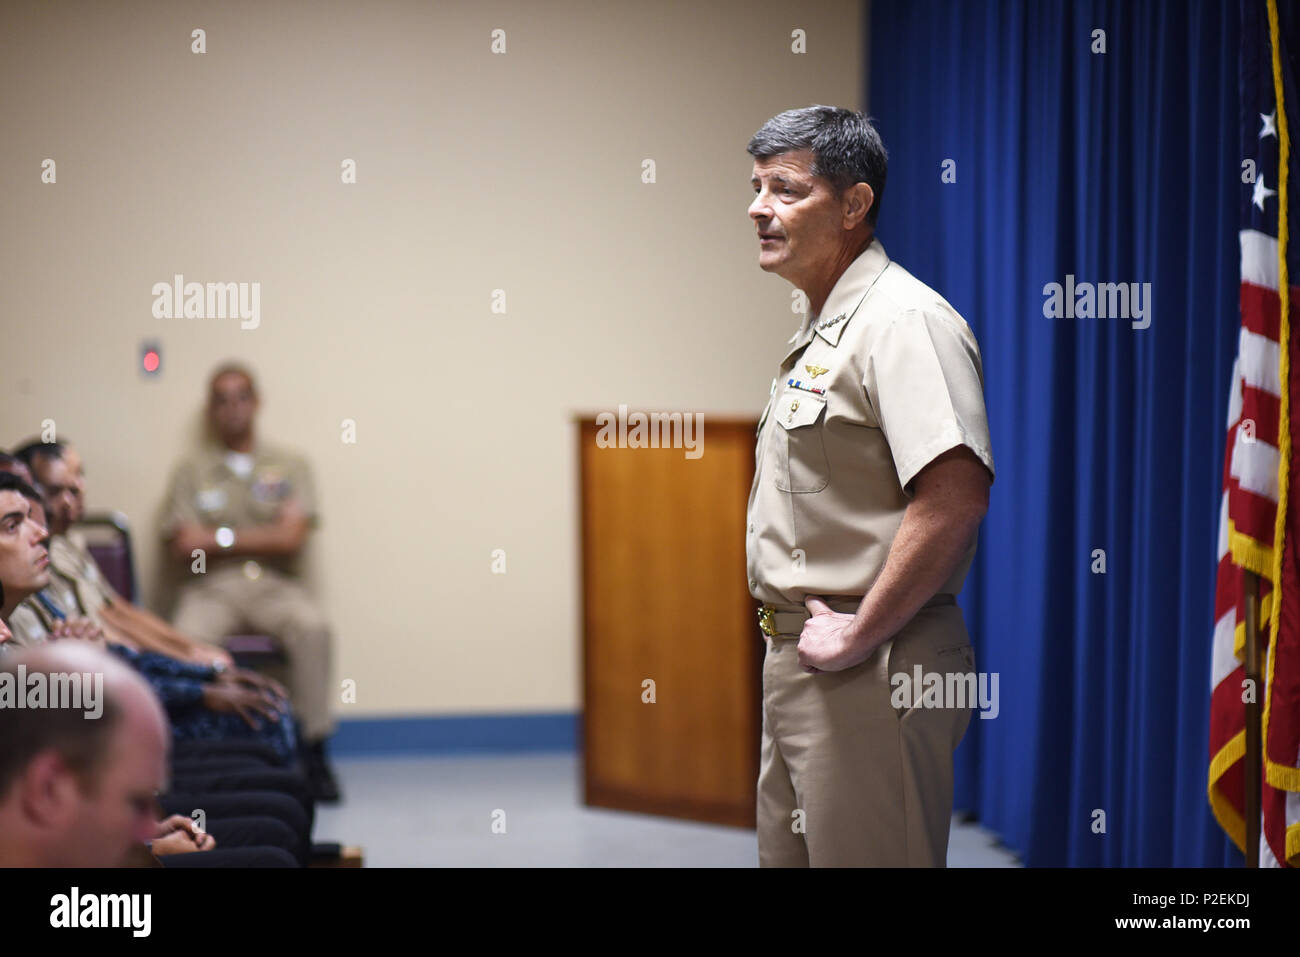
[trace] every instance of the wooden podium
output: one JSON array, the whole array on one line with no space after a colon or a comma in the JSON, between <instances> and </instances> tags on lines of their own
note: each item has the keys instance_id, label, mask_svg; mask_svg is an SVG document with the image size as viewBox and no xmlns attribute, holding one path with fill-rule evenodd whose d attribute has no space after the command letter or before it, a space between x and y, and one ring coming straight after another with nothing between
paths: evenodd
<instances>
[{"instance_id":1,"label":"wooden podium","mask_svg":"<svg viewBox=\"0 0 1300 957\"><path fill-rule=\"evenodd\" d=\"M702 454L692 460L682 448L600 447L595 414L579 417L584 663L583 737L585 802L593 805L753 828L761 730L761 672L764 647L746 574L746 506L753 473L756 419L720 419L704 414Z\"/></svg>"}]
</instances>

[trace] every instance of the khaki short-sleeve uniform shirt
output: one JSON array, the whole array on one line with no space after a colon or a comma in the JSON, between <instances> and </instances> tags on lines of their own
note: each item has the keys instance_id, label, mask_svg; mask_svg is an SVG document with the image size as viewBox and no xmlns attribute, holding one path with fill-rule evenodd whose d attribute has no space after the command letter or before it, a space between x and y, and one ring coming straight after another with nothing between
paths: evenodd
<instances>
[{"instance_id":1,"label":"khaki short-sleeve uniform shirt","mask_svg":"<svg viewBox=\"0 0 1300 957\"><path fill-rule=\"evenodd\" d=\"M5 642L16 647L32 647L46 642L57 621L41 604L35 596L31 596L19 603L8 619L13 638L11 642Z\"/></svg>"},{"instance_id":2,"label":"khaki short-sleeve uniform shirt","mask_svg":"<svg viewBox=\"0 0 1300 957\"><path fill-rule=\"evenodd\" d=\"M180 522L192 522L211 527L227 526L233 528L272 523L283 504L295 498L314 526L318 523L314 482L306 460L295 452L278 447L259 445L247 457L233 456L224 448L208 445L180 463L173 473L162 520L163 536L169 537ZM206 555L209 571L228 565L245 565L245 558L225 555L218 549ZM295 571L293 559L258 559L287 574Z\"/></svg>"},{"instance_id":3,"label":"khaki short-sleeve uniform shirt","mask_svg":"<svg viewBox=\"0 0 1300 957\"><path fill-rule=\"evenodd\" d=\"M118 596L104 578L90 551L83 534L71 529L66 535L52 535L48 543L51 574L49 589L62 608L70 614L83 614L102 627L101 609L117 600Z\"/></svg>"},{"instance_id":4,"label":"khaki short-sleeve uniform shirt","mask_svg":"<svg viewBox=\"0 0 1300 957\"><path fill-rule=\"evenodd\" d=\"M882 569L912 492L908 485L922 468L943 452L964 444L994 474L979 347L967 323L944 299L889 258L879 240L875 238L837 281L818 318L805 321L781 364L758 428L755 476L748 503L747 563L750 593L765 604L787 609L802 607L806 595L856 597L866 595ZM974 543L940 591L958 594L974 554Z\"/></svg>"}]
</instances>

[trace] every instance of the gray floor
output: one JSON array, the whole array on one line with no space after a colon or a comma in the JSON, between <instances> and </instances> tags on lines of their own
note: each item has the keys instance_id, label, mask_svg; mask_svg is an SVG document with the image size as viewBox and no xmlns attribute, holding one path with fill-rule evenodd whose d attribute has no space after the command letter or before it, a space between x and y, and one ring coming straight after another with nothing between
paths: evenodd
<instances>
[{"instance_id":1,"label":"gray floor","mask_svg":"<svg viewBox=\"0 0 1300 957\"><path fill-rule=\"evenodd\" d=\"M588 807L580 804L580 761L573 753L536 755L337 759L335 765L345 797L341 804L319 809L315 839L362 845L367 867L439 866L680 867L757 867L757 855L754 831ZM953 824L949 854L950 867L1015 867L1015 859L979 826Z\"/></svg>"}]
</instances>

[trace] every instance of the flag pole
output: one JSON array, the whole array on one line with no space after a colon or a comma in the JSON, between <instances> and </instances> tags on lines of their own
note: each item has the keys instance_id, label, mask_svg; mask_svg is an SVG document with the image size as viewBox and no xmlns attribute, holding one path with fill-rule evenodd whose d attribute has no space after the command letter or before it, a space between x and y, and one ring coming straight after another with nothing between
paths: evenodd
<instances>
[{"instance_id":1,"label":"flag pole","mask_svg":"<svg viewBox=\"0 0 1300 957\"><path fill-rule=\"evenodd\" d=\"M1253 572L1243 570L1243 582L1245 593L1245 621L1244 676L1252 693L1245 702L1245 752L1243 760L1243 812L1245 820L1245 857L1247 868L1258 868L1261 814L1261 718L1259 696L1261 685L1258 632L1258 609L1259 577Z\"/></svg>"}]
</instances>

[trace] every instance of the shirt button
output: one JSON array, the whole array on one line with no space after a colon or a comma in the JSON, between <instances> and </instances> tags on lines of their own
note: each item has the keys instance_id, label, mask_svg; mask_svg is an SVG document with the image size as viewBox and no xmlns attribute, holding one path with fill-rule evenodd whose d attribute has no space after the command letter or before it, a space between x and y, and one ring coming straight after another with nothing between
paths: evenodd
<instances>
[{"instance_id":1,"label":"shirt button","mask_svg":"<svg viewBox=\"0 0 1300 957\"><path fill-rule=\"evenodd\" d=\"M243 571L246 577L250 580L255 580L259 578L261 574L261 567L256 561L250 560L244 563L243 567Z\"/></svg>"},{"instance_id":2,"label":"shirt button","mask_svg":"<svg viewBox=\"0 0 1300 957\"><path fill-rule=\"evenodd\" d=\"M752 589L757 587L757 582L753 579L749 580L749 587Z\"/></svg>"},{"instance_id":3,"label":"shirt button","mask_svg":"<svg viewBox=\"0 0 1300 957\"><path fill-rule=\"evenodd\" d=\"M754 531L754 526L751 522L748 527L748 531L751 533L755 532Z\"/></svg>"}]
</instances>

